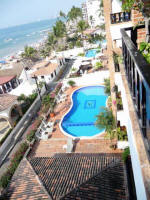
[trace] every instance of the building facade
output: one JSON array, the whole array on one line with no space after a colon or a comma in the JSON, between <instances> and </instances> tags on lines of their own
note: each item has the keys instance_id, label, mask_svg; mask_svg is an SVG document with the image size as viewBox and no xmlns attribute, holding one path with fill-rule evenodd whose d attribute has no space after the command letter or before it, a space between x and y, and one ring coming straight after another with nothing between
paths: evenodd
<instances>
[{"instance_id":1,"label":"building facade","mask_svg":"<svg viewBox=\"0 0 150 200\"><path fill-rule=\"evenodd\" d=\"M17 86L21 83L20 82L17 78L16 76L4 76L0 77L0 94L9 93L10 92L17 87L19 87Z\"/></svg>"},{"instance_id":2,"label":"building facade","mask_svg":"<svg viewBox=\"0 0 150 200\"><path fill-rule=\"evenodd\" d=\"M150 150L149 143L149 115L150 111L149 100L149 86L150 88L149 78L150 74L149 65L145 60L143 56L139 53L138 49L139 43L145 40L145 30L144 25L134 29L133 27L144 20L142 14L137 11L133 10L130 12L122 12L122 6L119 0L103 0L104 8L105 25L106 29L107 48L107 52L109 56L109 60L110 80L111 85L112 101L116 102L116 94L113 89L113 88L117 86L120 93L121 93L123 105L123 111L118 111L115 104L115 102L113 106L113 110L116 116L117 120L122 126L126 126L127 130L133 172L137 199L142 200L150 199L150 190L149 192L150 184L150 173L149 150ZM116 55L123 58L123 62L117 63L114 55Z\"/></svg>"},{"instance_id":3,"label":"building facade","mask_svg":"<svg viewBox=\"0 0 150 200\"><path fill-rule=\"evenodd\" d=\"M104 18L101 14L100 9L100 5L101 1L99 0L87 0L86 2L82 4L82 8L83 18L86 22L87 21L91 28L102 25L104 22Z\"/></svg>"}]
</instances>

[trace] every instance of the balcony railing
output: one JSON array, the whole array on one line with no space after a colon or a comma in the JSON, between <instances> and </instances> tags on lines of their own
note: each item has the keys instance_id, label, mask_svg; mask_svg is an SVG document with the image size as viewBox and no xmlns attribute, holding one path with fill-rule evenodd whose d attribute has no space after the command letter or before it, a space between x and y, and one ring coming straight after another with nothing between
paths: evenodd
<instances>
[{"instance_id":1,"label":"balcony railing","mask_svg":"<svg viewBox=\"0 0 150 200\"><path fill-rule=\"evenodd\" d=\"M138 51L136 42L137 36L137 31L139 28L143 28L143 26L134 29L132 28L121 29L122 39L122 46L124 62L125 69L128 82L132 96L139 121L140 126L143 133L143 135L146 139L150 140L150 134L149 136L150 130L150 64L147 63L142 54ZM126 32L127 31L131 31L131 39Z\"/></svg>"},{"instance_id":2,"label":"balcony railing","mask_svg":"<svg viewBox=\"0 0 150 200\"><path fill-rule=\"evenodd\" d=\"M114 13L110 15L111 23L112 24L120 23L125 22L131 21L131 13L129 12L122 12L118 13Z\"/></svg>"}]
</instances>

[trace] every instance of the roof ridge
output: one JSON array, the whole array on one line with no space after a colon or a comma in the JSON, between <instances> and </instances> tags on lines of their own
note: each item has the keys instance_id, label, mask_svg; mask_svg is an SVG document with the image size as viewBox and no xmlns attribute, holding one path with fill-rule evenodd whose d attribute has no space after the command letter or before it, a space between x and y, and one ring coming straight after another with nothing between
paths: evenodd
<instances>
[{"instance_id":1,"label":"roof ridge","mask_svg":"<svg viewBox=\"0 0 150 200\"><path fill-rule=\"evenodd\" d=\"M97 170L95 172L95 170L86 178L88 179L82 179L81 182L76 183L76 185L72 186L73 187L68 190L68 193L59 193L59 196L57 196L57 199L59 199L63 197L63 195L69 194L72 191L88 181L92 178L99 174L100 172L105 170L109 168L110 166L114 166L121 161L121 157L110 154L109 155L105 154L100 154L96 153L92 154L88 153L82 154L83 153L73 154L68 153L63 154L59 154L58 153L59 157L55 156L51 157L30 157L29 160L30 163L33 168L34 171L39 177L41 183L42 181L43 185L47 191L52 197L52 199L54 194L55 195L57 194L55 194L59 186L58 187L58 184L53 195L53 192L51 194L51 190L49 190L47 185L45 185L45 177L43 180L38 171L36 162L37 163L40 162L40 164L45 165L44 163L51 161L53 166L54 162L60 162L60 160L64 162L69 159L69 160L71 159L80 160L86 163L87 162L83 161L86 157L88 159L92 157L97 160L98 163L100 164ZM50 166L46 164L46 166L47 166L45 170L47 170ZM93 159L93 163L91 159L91 164L92 166L94 161ZM58 167L59 169L59 166ZM82 170L81 171L82 173ZM55 197L56 199L56 196Z\"/></svg>"},{"instance_id":2,"label":"roof ridge","mask_svg":"<svg viewBox=\"0 0 150 200\"><path fill-rule=\"evenodd\" d=\"M59 200L63 199L65 197L70 194L74 191L81 187L82 185L86 184L86 183L94 178L99 175L103 173L110 168L114 167L115 166L119 163L121 163L122 165L123 161L121 160L119 160L115 162L110 164L109 166L104 167L104 169L103 169L94 175L90 178L84 182L80 184L75 188L63 196L59 198Z\"/></svg>"}]
</instances>

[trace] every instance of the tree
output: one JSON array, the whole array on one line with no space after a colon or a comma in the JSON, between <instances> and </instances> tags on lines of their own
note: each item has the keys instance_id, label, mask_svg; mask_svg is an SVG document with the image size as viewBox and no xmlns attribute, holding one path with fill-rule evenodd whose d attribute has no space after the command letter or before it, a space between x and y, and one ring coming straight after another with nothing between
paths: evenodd
<instances>
[{"instance_id":1,"label":"tree","mask_svg":"<svg viewBox=\"0 0 150 200\"><path fill-rule=\"evenodd\" d=\"M78 17L82 18L82 12L81 8L80 8L73 6L70 11L69 11L67 16L68 18L68 20L73 21L75 20L76 21Z\"/></svg>"},{"instance_id":2,"label":"tree","mask_svg":"<svg viewBox=\"0 0 150 200\"><path fill-rule=\"evenodd\" d=\"M146 31L146 42L150 42L150 34L149 30L150 18L150 2L149 2L145 0L119 0L123 2L122 9L125 11L131 11L132 9L141 12L144 18Z\"/></svg>"},{"instance_id":3,"label":"tree","mask_svg":"<svg viewBox=\"0 0 150 200\"><path fill-rule=\"evenodd\" d=\"M40 55L45 58L48 56L49 56L49 51L47 51L47 48L44 48L40 50Z\"/></svg>"},{"instance_id":4,"label":"tree","mask_svg":"<svg viewBox=\"0 0 150 200\"><path fill-rule=\"evenodd\" d=\"M91 27L93 24L93 16L91 14L90 19Z\"/></svg>"},{"instance_id":5,"label":"tree","mask_svg":"<svg viewBox=\"0 0 150 200\"><path fill-rule=\"evenodd\" d=\"M59 20L58 20L55 25L54 27L53 25L53 35L57 38L61 38L65 35L66 31L66 27L63 21Z\"/></svg>"},{"instance_id":6,"label":"tree","mask_svg":"<svg viewBox=\"0 0 150 200\"><path fill-rule=\"evenodd\" d=\"M68 83L71 87L75 86L75 82L73 80L69 80L71 81L68 81Z\"/></svg>"},{"instance_id":7,"label":"tree","mask_svg":"<svg viewBox=\"0 0 150 200\"><path fill-rule=\"evenodd\" d=\"M37 50L32 47L28 46L25 46L24 50L25 51L21 54L22 58L28 59L32 59L31 60L35 58L36 56Z\"/></svg>"},{"instance_id":8,"label":"tree","mask_svg":"<svg viewBox=\"0 0 150 200\"><path fill-rule=\"evenodd\" d=\"M106 94L109 95L110 95L111 91L110 90L110 79L104 79L105 91Z\"/></svg>"},{"instance_id":9,"label":"tree","mask_svg":"<svg viewBox=\"0 0 150 200\"><path fill-rule=\"evenodd\" d=\"M80 33L83 34L83 32L88 26L89 25L85 22L87 21L81 20L80 20L77 25L77 28Z\"/></svg>"},{"instance_id":10,"label":"tree","mask_svg":"<svg viewBox=\"0 0 150 200\"><path fill-rule=\"evenodd\" d=\"M113 139L114 137L114 133L113 131L116 127L116 122L112 112L113 111L105 107L103 107L102 110L99 115L96 116L97 118L95 125L100 129L105 129L105 130L109 135L110 139Z\"/></svg>"},{"instance_id":11,"label":"tree","mask_svg":"<svg viewBox=\"0 0 150 200\"><path fill-rule=\"evenodd\" d=\"M48 50L52 49L50 48L55 49L55 46L57 42L57 40L54 34L55 33L49 33L48 38L46 44L47 51Z\"/></svg>"},{"instance_id":12,"label":"tree","mask_svg":"<svg viewBox=\"0 0 150 200\"><path fill-rule=\"evenodd\" d=\"M64 12L60 11L59 16L65 19L66 21L67 17L66 14Z\"/></svg>"}]
</instances>

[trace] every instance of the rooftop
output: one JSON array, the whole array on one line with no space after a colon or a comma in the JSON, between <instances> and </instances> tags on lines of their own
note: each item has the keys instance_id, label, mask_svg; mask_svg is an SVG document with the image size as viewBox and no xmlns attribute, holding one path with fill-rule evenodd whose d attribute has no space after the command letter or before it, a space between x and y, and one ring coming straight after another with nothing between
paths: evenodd
<instances>
[{"instance_id":1,"label":"rooftop","mask_svg":"<svg viewBox=\"0 0 150 200\"><path fill-rule=\"evenodd\" d=\"M32 67L32 69L38 69L46 66L50 63L49 62L45 60L41 62L39 62Z\"/></svg>"},{"instance_id":2,"label":"rooftop","mask_svg":"<svg viewBox=\"0 0 150 200\"><path fill-rule=\"evenodd\" d=\"M16 77L17 76L12 75L14 76L0 76L0 85L2 85L10 81Z\"/></svg>"},{"instance_id":3,"label":"rooftop","mask_svg":"<svg viewBox=\"0 0 150 200\"><path fill-rule=\"evenodd\" d=\"M33 71L32 76L38 76L49 75L55 71L53 70L56 70L58 66L58 64L54 63L49 63L48 65L41 67L34 72Z\"/></svg>"},{"instance_id":4,"label":"rooftop","mask_svg":"<svg viewBox=\"0 0 150 200\"><path fill-rule=\"evenodd\" d=\"M105 200L109 199L122 200L127 199L128 195L127 189L127 184L126 177L124 171L124 166L119 155L107 154L55 154L55 157L41 157L29 158L29 161L25 159L22 161L14 176L13 177L7 192L7 197L10 199L51 199L55 200L60 199L101 199Z\"/></svg>"},{"instance_id":5,"label":"rooftop","mask_svg":"<svg viewBox=\"0 0 150 200\"><path fill-rule=\"evenodd\" d=\"M0 94L0 111L2 111L8 108L13 102L17 100L17 96L8 94Z\"/></svg>"}]
</instances>

